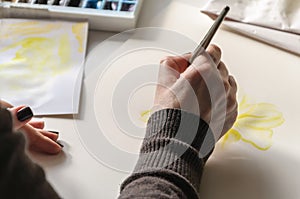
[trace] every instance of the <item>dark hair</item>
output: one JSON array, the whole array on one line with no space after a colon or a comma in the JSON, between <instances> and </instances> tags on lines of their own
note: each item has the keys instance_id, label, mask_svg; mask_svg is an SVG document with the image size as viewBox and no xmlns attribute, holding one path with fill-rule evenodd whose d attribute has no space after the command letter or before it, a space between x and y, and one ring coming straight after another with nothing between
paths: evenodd
<instances>
[{"instance_id":1,"label":"dark hair","mask_svg":"<svg viewBox=\"0 0 300 199\"><path fill-rule=\"evenodd\" d=\"M0 135L6 133L12 132L12 125L13 127L12 121L12 117L10 112L6 109L0 108Z\"/></svg>"}]
</instances>

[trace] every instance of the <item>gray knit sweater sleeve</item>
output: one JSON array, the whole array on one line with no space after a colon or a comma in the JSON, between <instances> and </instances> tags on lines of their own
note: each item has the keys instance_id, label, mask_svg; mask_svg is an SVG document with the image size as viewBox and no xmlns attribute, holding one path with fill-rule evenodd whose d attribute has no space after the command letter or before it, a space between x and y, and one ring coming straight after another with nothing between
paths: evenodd
<instances>
[{"instance_id":1,"label":"gray knit sweater sleeve","mask_svg":"<svg viewBox=\"0 0 300 199\"><path fill-rule=\"evenodd\" d=\"M205 162L213 150L214 144L213 134L207 124L197 116L177 109L165 109L154 113L150 118L147 126L146 135L142 144L139 158L133 173L124 181L121 187L120 199L128 198L153 198L160 199L189 198L187 199L199 198L198 193L202 173Z\"/></svg>"}]
</instances>

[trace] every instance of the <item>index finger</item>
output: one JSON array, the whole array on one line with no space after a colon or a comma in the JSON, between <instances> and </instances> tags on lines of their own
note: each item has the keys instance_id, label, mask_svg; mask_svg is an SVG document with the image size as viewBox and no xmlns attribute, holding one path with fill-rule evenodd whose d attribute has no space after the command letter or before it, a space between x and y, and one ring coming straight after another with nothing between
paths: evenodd
<instances>
[{"instance_id":1,"label":"index finger","mask_svg":"<svg viewBox=\"0 0 300 199\"><path fill-rule=\"evenodd\" d=\"M216 45L212 44L208 47L207 52L215 64L218 65L220 62L222 53L221 49Z\"/></svg>"},{"instance_id":2,"label":"index finger","mask_svg":"<svg viewBox=\"0 0 300 199\"><path fill-rule=\"evenodd\" d=\"M169 67L173 69L179 73L180 73L184 72L189 65L189 61L188 61L191 56L191 53L186 53L186 54L179 56L168 56L161 60L160 63L162 66Z\"/></svg>"},{"instance_id":3,"label":"index finger","mask_svg":"<svg viewBox=\"0 0 300 199\"><path fill-rule=\"evenodd\" d=\"M16 130L20 128L30 121L33 116L33 112L32 111L29 107L25 106L19 106L17 107L9 108L8 110L11 112L13 120L13 126L14 130Z\"/></svg>"}]
</instances>

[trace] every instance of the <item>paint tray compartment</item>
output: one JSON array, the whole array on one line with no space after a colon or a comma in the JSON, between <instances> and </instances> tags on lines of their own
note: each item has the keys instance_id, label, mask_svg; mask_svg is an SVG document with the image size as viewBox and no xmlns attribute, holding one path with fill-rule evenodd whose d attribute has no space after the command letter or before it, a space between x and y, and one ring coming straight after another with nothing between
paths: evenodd
<instances>
[{"instance_id":1,"label":"paint tray compartment","mask_svg":"<svg viewBox=\"0 0 300 199\"><path fill-rule=\"evenodd\" d=\"M94 30L117 31L117 32L135 28L136 24L143 0L16 0L8 1L0 0L0 17L5 18L48 19L81 20L87 20L89 23L89 28Z\"/></svg>"}]
</instances>

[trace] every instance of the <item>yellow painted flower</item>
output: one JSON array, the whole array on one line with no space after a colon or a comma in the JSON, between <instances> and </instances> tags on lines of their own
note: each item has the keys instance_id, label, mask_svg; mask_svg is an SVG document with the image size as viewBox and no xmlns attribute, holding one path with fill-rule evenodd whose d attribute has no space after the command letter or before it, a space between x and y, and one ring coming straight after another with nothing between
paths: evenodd
<instances>
[{"instance_id":1,"label":"yellow painted flower","mask_svg":"<svg viewBox=\"0 0 300 199\"><path fill-rule=\"evenodd\" d=\"M264 151L269 149L272 145L273 129L279 126L284 123L284 119L282 114L274 105L267 103L249 103L249 99L244 95L239 105L239 114L236 121L234 125L224 136L220 142L224 145L228 143L234 143L232 142L242 141L249 144L258 149Z\"/></svg>"}]
</instances>

